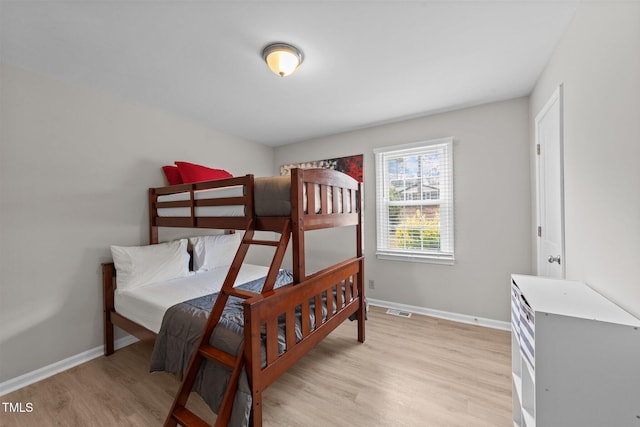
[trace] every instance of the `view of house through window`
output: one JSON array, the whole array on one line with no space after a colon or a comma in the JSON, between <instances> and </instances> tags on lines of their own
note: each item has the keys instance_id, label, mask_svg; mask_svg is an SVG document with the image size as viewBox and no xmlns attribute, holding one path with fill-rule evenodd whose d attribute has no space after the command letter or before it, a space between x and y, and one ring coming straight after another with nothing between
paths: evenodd
<instances>
[{"instance_id":1,"label":"view of house through window","mask_svg":"<svg viewBox=\"0 0 640 427\"><path fill-rule=\"evenodd\" d=\"M377 249L378 258L395 258L450 263L454 260L453 245L453 179L452 138L446 138L427 142L375 149L376 163Z\"/></svg>"}]
</instances>

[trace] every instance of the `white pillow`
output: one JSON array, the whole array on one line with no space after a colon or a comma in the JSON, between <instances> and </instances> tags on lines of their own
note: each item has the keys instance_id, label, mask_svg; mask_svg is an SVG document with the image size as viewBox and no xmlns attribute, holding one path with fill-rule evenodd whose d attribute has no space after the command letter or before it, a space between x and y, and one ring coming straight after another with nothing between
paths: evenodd
<instances>
[{"instance_id":1,"label":"white pillow","mask_svg":"<svg viewBox=\"0 0 640 427\"><path fill-rule=\"evenodd\" d=\"M214 268L231 264L241 242L243 233L235 233L233 234L224 234L205 236L190 237L189 240L192 246L193 254L193 269L196 271L206 271L214 269Z\"/></svg>"},{"instance_id":2,"label":"white pillow","mask_svg":"<svg viewBox=\"0 0 640 427\"><path fill-rule=\"evenodd\" d=\"M187 249L188 242L186 238L175 241L145 246L134 246L130 247L116 246L111 246L111 251L116 270L117 284L117 289L122 291L136 288L148 284L187 276L189 272L189 255Z\"/></svg>"}]
</instances>

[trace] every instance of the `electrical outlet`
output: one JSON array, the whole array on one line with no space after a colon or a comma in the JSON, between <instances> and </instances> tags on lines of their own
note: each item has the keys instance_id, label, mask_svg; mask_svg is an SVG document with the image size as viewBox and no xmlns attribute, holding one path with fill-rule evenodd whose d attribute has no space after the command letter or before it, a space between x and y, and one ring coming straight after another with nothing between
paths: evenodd
<instances>
[{"instance_id":1,"label":"electrical outlet","mask_svg":"<svg viewBox=\"0 0 640 427\"><path fill-rule=\"evenodd\" d=\"M374 280L370 280L368 281L369 285L369 289L375 289L375 284Z\"/></svg>"}]
</instances>

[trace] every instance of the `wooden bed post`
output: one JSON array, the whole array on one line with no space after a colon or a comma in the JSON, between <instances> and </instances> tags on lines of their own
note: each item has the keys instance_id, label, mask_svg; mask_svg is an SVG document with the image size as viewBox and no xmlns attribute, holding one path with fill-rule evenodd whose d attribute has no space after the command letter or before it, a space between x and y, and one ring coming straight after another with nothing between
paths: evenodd
<instances>
[{"instance_id":1,"label":"wooden bed post","mask_svg":"<svg viewBox=\"0 0 640 427\"><path fill-rule=\"evenodd\" d=\"M357 275L357 285L359 297L359 308L357 317L358 327L358 341L362 343L365 341L365 322L366 312L364 278L364 246L363 223L364 217L363 210L364 202L363 183L358 183L358 193L359 197L357 199L358 223L356 227L357 249L357 255L360 259L359 264L359 271Z\"/></svg>"},{"instance_id":2,"label":"wooden bed post","mask_svg":"<svg viewBox=\"0 0 640 427\"><path fill-rule=\"evenodd\" d=\"M304 219L303 186L305 185L303 181L304 175L303 169L295 168L291 170L292 179L291 182L291 204L292 208L291 212L292 228L292 257L293 283L300 283L306 276L305 268ZM307 194L307 198L314 196Z\"/></svg>"},{"instance_id":3,"label":"wooden bed post","mask_svg":"<svg viewBox=\"0 0 640 427\"><path fill-rule=\"evenodd\" d=\"M358 213L358 223L356 227L356 238L357 240L356 245L357 257L363 257L364 253L363 221L364 217L363 212L363 202L364 198L363 189L363 184L359 182L358 187L358 193L357 204L358 204L356 208Z\"/></svg>"},{"instance_id":4,"label":"wooden bed post","mask_svg":"<svg viewBox=\"0 0 640 427\"><path fill-rule=\"evenodd\" d=\"M115 268L113 263L102 263L103 293L103 312L104 334L104 351L105 357L114 353L114 326L111 320L111 313L114 308L114 295L113 278L115 274Z\"/></svg>"},{"instance_id":5,"label":"wooden bed post","mask_svg":"<svg viewBox=\"0 0 640 427\"><path fill-rule=\"evenodd\" d=\"M149 188L149 215L150 237L150 244L155 244L159 243L158 228L155 221L155 208L158 196L153 188Z\"/></svg>"},{"instance_id":6,"label":"wooden bed post","mask_svg":"<svg viewBox=\"0 0 640 427\"><path fill-rule=\"evenodd\" d=\"M245 324L251 326L244 328L245 341L244 342L244 353L246 372L252 395L252 406L249 426L254 427L262 427L262 394L261 385L253 374L260 372L261 366L261 350L260 345L255 345L260 342L260 322L252 321L252 312L245 303L244 308Z\"/></svg>"}]
</instances>

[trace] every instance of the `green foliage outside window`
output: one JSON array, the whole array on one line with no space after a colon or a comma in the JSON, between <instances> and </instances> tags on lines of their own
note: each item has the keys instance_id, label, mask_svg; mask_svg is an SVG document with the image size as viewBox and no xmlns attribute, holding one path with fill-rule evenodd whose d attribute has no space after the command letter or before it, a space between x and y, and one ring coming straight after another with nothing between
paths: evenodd
<instances>
[{"instance_id":1,"label":"green foliage outside window","mask_svg":"<svg viewBox=\"0 0 640 427\"><path fill-rule=\"evenodd\" d=\"M422 213L420 209L417 209L414 215L404 219L402 223L398 225L395 231L395 236L397 247L405 249L440 250L440 219L438 211L434 216L428 217Z\"/></svg>"}]
</instances>

